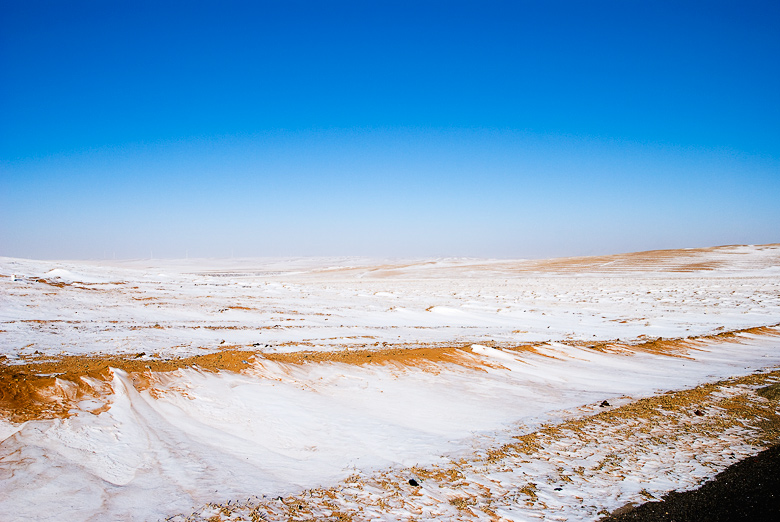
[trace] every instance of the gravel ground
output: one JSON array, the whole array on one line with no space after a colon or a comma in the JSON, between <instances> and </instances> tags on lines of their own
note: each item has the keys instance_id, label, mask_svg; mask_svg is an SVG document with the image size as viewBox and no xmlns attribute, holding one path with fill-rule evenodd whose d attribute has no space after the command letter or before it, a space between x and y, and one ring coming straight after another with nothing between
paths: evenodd
<instances>
[{"instance_id":1,"label":"gravel ground","mask_svg":"<svg viewBox=\"0 0 780 522\"><path fill-rule=\"evenodd\" d=\"M673 521L680 522L726 522L746 520L755 521L773 521L780 520L780 444L746 459L730 467L696 490L684 492L673 492L667 495L659 502L649 502L621 514L603 518L601 522L626 522L630 521L649 522Z\"/></svg>"}]
</instances>

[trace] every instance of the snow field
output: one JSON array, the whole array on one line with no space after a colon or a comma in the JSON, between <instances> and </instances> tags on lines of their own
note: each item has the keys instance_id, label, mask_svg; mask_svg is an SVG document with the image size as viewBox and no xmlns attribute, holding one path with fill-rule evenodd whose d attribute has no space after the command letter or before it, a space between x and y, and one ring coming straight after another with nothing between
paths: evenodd
<instances>
[{"instance_id":1,"label":"snow field","mask_svg":"<svg viewBox=\"0 0 780 522\"><path fill-rule=\"evenodd\" d=\"M542 262L446 260L378 263L370 260L150 261L108 264L0 259L0 362L6 369L70 354L82 356L125 355L147 362L245 348L249 366L240 373L182 368L172 372L131 375L115 368L109 383L80 376L95 392L89 400L73 400L69 417L39 417L20 423L0 417L0 512L5 520L221 520L302 519L409 519L595 519L599 513L675 488L691 487L733 461L761 449L753 411L770 416L775 406L751 396L752 380L724 385L684 407L661 401L647 411L629 410L639 399L780 366L778 328L682 343L673 353L626 345L660 338L684 338L780 323L780 248L772 245ZM455 359L355 364L329 361L294 364L270 359L271 354L417 346L459 346ZM632 418L595 416L603 399L635 413ZM77 384L58 377L54 384L64 398ZM533 343L534 350L511 349ZM689 413L703 407L704 417Z\"/></svg>"},{"instance_id":2,"label":"snow field","mask_svg":"<svg viewBox=\"0 0 780 522\"><path fill-rule=\"evenodd\" d=\"M0 354L10 359L35 355L144 353L164 358L190 356L234 346L281 352L368 347L485 343L505 346L561 340L598 341L618 339L629 343L657 337L678 338L780 323L780 248L742 246L738 253L704 252L695 260L712 263L723 257L731 262L716 270L692 272L652 271L609 271L610 260L596 271L584 272L529 270L528 262L437 261L389 265L368 264L365 260L342 260L344 265L364 263L358 268L330 267L331 260L290 261L286 271L282 262L256 261L251 271L241 262L222 261L222 270L207 270L207 262L188 261L185 266L163 261L136 269L139 262L113 266L0 259L0 290ZM766 266L774 258L778 266Z\"/></svg>"}]
</instances>

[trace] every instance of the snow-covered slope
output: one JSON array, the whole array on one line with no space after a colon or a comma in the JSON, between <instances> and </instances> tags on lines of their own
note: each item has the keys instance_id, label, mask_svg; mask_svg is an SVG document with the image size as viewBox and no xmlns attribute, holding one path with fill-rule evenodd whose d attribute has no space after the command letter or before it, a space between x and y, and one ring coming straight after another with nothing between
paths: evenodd
<instances>
[{"instance_id":1,"label":"snow-covered slope","mask_svg":"<svg viewBox=\"0 0 780 522\"><path fill-rule=\"evenodd\" d=\"M664 264L627 271L625 256L609 261L578 261L580 270L561 269L557 263L466 260L436 260L412 263L378 263L366 260L149 261L111 264L0 259L0 352L8 379L31 377L38 365L74 353L86 360L102 355L133 354L153 367L153 361L220 351L227 346L248 352L241 373L184 367L171 372L128 373L114 369L106 383L88 372L70 382L62 374L40 393L69 407L69 415L29 414L25 423L9 413L0 423L0 511L4 520L154 520L253 495L272 497L337 484L356 473L368 474L450 462L492 449L538 426L594 411L603 399L619 405L664 391L780 366L778 328L655 346L634 344L659 337L678 338L780 323L779 246L682 251L678 258L698 263L695 271L680 271L672 253L663 254ZM635 473L664 474L650 489L691 486L706 473L699 463L667 472L661 457ZM612 509L639 494L636 484L606 479L581 494ZM719 445L701 449L713 465L726 466L729 449L745 455L756 449L731 432ZM365 361L335 358L296 363L277 354L356 348ZM405 359L388 355L393 347L410 348L424 343L443 355ZM515 464L530 479L552 473L551 463ZM572 497L554 509L595 518ZM506 509L505 519L525 520L530 515ZM11 404L5 391L0 406Z\"/></svg>"}]
</instances>

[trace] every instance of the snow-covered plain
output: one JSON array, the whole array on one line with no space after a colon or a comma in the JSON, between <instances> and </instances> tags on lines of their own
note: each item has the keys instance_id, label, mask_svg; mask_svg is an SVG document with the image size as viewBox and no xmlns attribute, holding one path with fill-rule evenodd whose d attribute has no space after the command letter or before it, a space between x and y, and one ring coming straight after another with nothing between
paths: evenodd
<instances>
[{"instance_id":1,"label":"snow-covered plain","mask_svg":"<svg viewBox=\"0 0 780 522\"><path fill-rule=\"evenodd\" d=\"M351 475L441 463L489 449L539 425L590 412L601 399L622 403L659 392L780 366L780 342L777 337L748 334L699 344L681 357L640 351L592 350L588 343L619 340L626 345L656 338L682 338L780 323L780 245L764 245L546 261L493 261L454 259L380 263L366 259L204 260L109 262L55 262L0 258L0 353L6 366L65 355L142 354L145 359L182 357L219 351L224 346L249 350L250 366L242 372L206 372L193 368L147 375L148 386L138 388L127 373L115 369L110 386L94 385L106 408L95 409L95 401L75 402L68 418L42 418L19 423L0 418L0 510L3 520L157 520L202 506L255 495L278 496L335 484ZM262 354L354 348L377 349L420 346L461 346L456 359L409 364L284 363L264 358ZM666 473L660 463L644 466L657 491L694 485L704 474L695 464ZM617 480L598 484L580 493L612 510L636 493L636 484ZM561 501L558 514L594 519L596 513L579 511L582 498L577 505ZM549 474L549 466L526 467L525 474ZM506 509L504 518L526 520L530 515ZM738 437L724 436L726 447L741 448ZM511 350L521 344L535 344L533 351Z\"/></svg>"},{"instance_id":2,"label":"snow-covered plain","mask_svg":"<svg viewBox=\"0 0 780 522\"><path fill-rule=\"evenodd\" d=\"M275 351L431 343L438 344L485 342L508 344L564 340L635 340L660 337L682 337L771 324L780 318L780 246L765 246L678 251L674 254L537 261L434 260L378 263L359 259L205 260L68 263L0 258L2 293L0 353L12 358L37 351L46 354L145 353L176 357L219 350L222 345L261 345Z\"/></svg>"}]
</instances>

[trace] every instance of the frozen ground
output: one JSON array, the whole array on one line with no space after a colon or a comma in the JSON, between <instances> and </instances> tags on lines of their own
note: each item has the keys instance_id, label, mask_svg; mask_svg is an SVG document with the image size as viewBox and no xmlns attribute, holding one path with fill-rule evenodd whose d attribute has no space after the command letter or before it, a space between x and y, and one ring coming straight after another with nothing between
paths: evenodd
<instances>
[{"instance_id":1,"label":"frozen ground","mask_svg":"<svg viewBox=\"0 0 780 522\"><path fill-rule=\"evenodd\" d=\"M630 345L660 337L675 339L780 323L780 246L766 245L547 261L440 260L378 263L359 259L92 262L84 263L0 259L0 350L6 368L34 368L33 363L74 354L89 358L105 354L124 354L150 361L216 352L228 346L247 350L247 367L240 372L207 372L187 367L168 373L148 372L141 377L114 370L108 382L83 375L90 396L75 393L76 384L58 378L42 394L71 406L70 416L12 422L12 414L0 421L0 510L4 520L155 520L195 511L194 519L220 515L202 506L255 496L289 496L341 484L364 484L361 494L335 496L344 510L364 503L364 518L491 518L468 507L480 483L495 479L502 503L491 512L510 521L557 516L588 520L643 495L692 485L729 463L732 456L758 451L739 425L701 445L696 456L673 445L653 446L631 464L631 478L595 475L565 495L540 487L563 466L602 461L627 449L617 440L596 446L560 437L536 452L537 457L490 468L474 459L542 426L594 413L603 399L621 405L671 389L689 388L705 382L780 366L780 345L776 327L730 337L712 337L657 350ZM454 490L422 488L423 503L382 501L378 477L405 473L414 466L436 469L460 461L463 476L474 477ZM280 353L361 348L377 351L422 345L460 347L445 357L409 361L289 363L264 357Z\"/></svg>"},{"instance_id":2,"label":"frozen ground","mask_svg":"<svg viewBox=\"0 0 780 522\"><path fill-rule=\"evenodd\" d=\"M198 354L218 350L225 345L257 346L269 352L431 343L442 344L489 342L505 345L564 340L636 340L661 337L675 338L776 323L780 315L780 246L759 247L735 247L548 261L437 260L377 263L358 259L340 259L140 261L119 263L41 262L0 258L0 354L12 358L37 352L45 354L146 353L167 357Z\"/></svg>"}]
</instances>

